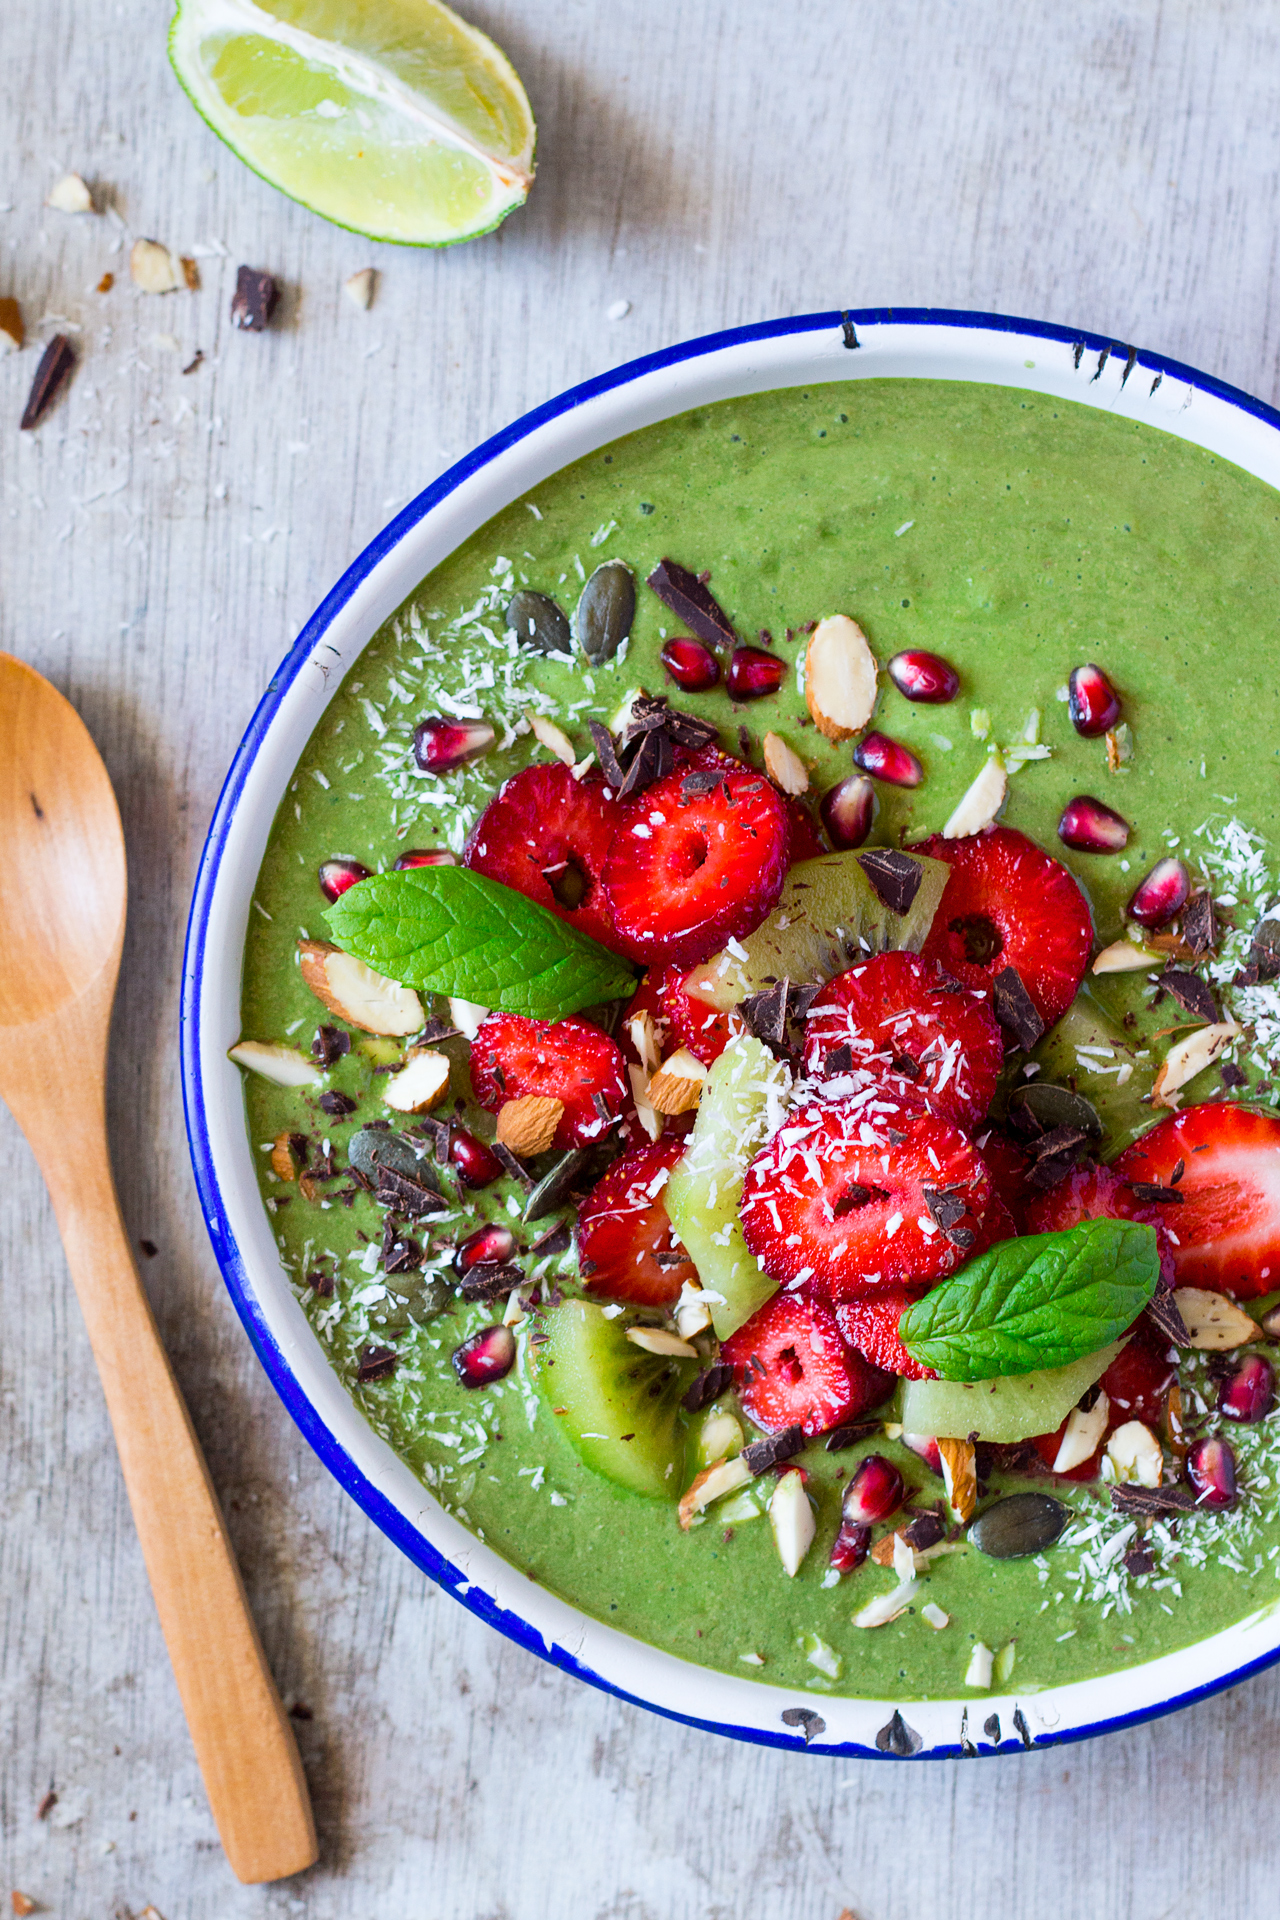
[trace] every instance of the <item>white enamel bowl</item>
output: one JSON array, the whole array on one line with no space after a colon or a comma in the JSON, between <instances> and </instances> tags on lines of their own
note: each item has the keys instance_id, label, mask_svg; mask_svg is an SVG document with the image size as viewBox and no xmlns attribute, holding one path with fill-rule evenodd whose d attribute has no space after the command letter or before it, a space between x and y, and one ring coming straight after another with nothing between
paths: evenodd
<instances>
[{"instance_id":1,"label":"white enamel bowl","mask_svg":"<svg viewBox=\"0 0 1280 1920\"><path fill-rule=\"evenodd\" d=\"M680 1720L763 1745L801 1747L819 1752L889 1757L1007 1750L1077 1739L1149 1718L1241 1680L1280 1657L1280 1609L1270 1608L1188 1649L1112 1675L1031 1694L880 1703L793 1692L700 1668L603 1625L534 1585L445 1512L355 1409L291 1292L261 1203L244 1118L240 1074L226 1057L238 1034L241 962L251 895L275 811L309 737L345 673L382 624L428 572L493 515L560 468L615 438L693 407L766 389L893 376L991 383L1044 393L1124 415L1195 443L1280 487L1280 414L1198 372L1113 342L1041 324L965 312L876 310L798 317L710 336L634 362L556 398L485 443L407 506L352 565L311 618L273 679L241 744L219 800L199 869L184 958L182 1052L188 1135L201 1202L222 1273L251 1340L286 1407L328 1468L383 1531L457 1599L514 1640L590 1683ZM1000 1735L980 1731L995 1713Z\"/></svg>"}]
</instances>

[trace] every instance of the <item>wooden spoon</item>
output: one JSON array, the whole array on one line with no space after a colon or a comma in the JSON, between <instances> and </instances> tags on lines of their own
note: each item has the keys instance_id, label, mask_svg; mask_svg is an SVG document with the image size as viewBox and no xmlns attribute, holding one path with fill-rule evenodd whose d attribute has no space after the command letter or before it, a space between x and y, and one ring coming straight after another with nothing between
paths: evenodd
<instances>
[{"instance_id":1,"label":"wooden spoon","mask_svg":"<svg viewBox=\"0 0 1280 1920\"><path fill-rule=\"evenodd\" d=\"M0 918L0 1093L23 1129L47 1182L104 1390L150 1582L214 1817L233 1871L245 1883L276 1880L303 1870L317 1859L316 1832L296 1745L266 1663L212 1483L135 1266L119 1212L106 1139L105 1082L108 1033L126 916L126 864L121 824L108 774L83 723L68 702L30 667L0 652L0 845L4 847L5 880Z\"/></svg>"}]
</instances>

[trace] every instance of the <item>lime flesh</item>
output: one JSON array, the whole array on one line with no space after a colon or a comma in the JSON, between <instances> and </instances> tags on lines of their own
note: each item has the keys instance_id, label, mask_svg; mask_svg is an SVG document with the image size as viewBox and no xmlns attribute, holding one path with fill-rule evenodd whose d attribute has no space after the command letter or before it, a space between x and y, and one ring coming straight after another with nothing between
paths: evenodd
<instances>
[{"instance_id":1,"label":"lime flesh","mask_svg":"<svg viewBox=\"0 0 1280 1920\"><path fill-rule=\"evenodd\" d=\"M330 220L368 236L408 244L443 246L488 232L526 198L532 179L535 126L524 87L507 59L490 40L435 0L183 0L170 31L170 56L179 80L214 131L257 173L294 199Z\"/></svg>"},{"instance_id":2,"label":"lime flesh","mask_svg":"<svg viewBox=\"0 0 1280 1920\"><path fill-rule=\"evenodd\" d=\"M968 1383L937 1380L908 1381L903 1392L901 1417L904 1431L914 1435L960 1439L973 1435L988 1442L1011 1443L1056 1431L1087 1389L1102 1376L1127 1342L1123 1339L1060 1369L1045 1369L1021 1375Z\"/></svg>"}]
</instances>

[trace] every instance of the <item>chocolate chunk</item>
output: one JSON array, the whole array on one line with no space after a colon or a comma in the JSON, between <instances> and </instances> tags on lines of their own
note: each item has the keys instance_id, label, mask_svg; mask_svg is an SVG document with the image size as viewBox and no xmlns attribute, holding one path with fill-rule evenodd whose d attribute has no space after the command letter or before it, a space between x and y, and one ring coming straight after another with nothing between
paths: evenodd
<instances>
[{"instance_id":1,"label":"chocolate chunk","mask_svg":"<svg viewBox=\"0 0 1280 1920\"><path fill-rule=\"evenodd\" d=\"M351 1037L349 1033L332 1025L322 1025L317 1029L311 1045L312 1055L321 1066L328 1068L351 1050Z\"/></svg>"},{"instance_id":2,"label":"chocolate chunk","mask_svg":"<svg viewBox=\"0 0 1280 1920\"><path fill-rule=\"evenodd\" d=\"M715 742L718 737L718 727L701 717L671 709L667 714L665 730L672 742L677 746L698 750Z\"/></svg>"},{"instance_id":3,"label":"chocolate chunk","mask_svg":"<svg viewBox=\"0 0 1280 1920\"><path fill-rule=\"evenodd\" d=\"M1247 1077L1234 1061L1226 1060L1220 1066L1219 1070L1222 1083L1229 1089L1237 1089L1248 1084Z\"/></svg>"},{"instance_id":4,"label":"chocolate chunk","mask_svg":"<svg viewBox=\"0 0 1280 1920\"><path fill-rule=\"evenodd\" d=\"M669 609L702 640L714 646L735 646L738 637L727 616L701 580L670 558L663 558L648 578L648 586Z\"/></svg>"},{"instance_id":5,"label":"chocolate chunk","mask_svg":"<svg viewBox=\"0 0 1280 1920\"><path fill-rule=\"evenodd\" d=\"M1160 1286L1147 1304L1145 1311L1146 1318L1156 1329L1162 1338L1175 1346L1186 1348L1190 1346L1190 1336L1182 1315L1176 1303L1172 1289Z\"/></svg>"},{"instance_id":6,"label":"chocolate chunk","mask_svg":"<svg viewBox=\"0 0 1280 1920\"><path fill-rule=\"evenodd\" d=\"M756 1477L802 1450L806 1444L802 1428L798 1423L775 1435L768 1436L752 1443L743 1450L741 1457L752 1475Z\"/></svg>"},{"instance_id":7,"label":"chocolate chunk","mask_svg":"<svg viewBox=\"0 0 1280 1920\"><path fill-rule=\"evenodd\" d=\"M788 984L785 978L769 988L747 997L739 1005L737 1011L752 1035L771 1048L780 1049L786 1044Z\"/></svg>"},{"instance_id":8,"label":"chocolate chunk","mask_svg":"<svg viewBox=\"0 0 1280 1920\"><path fill-rule=\"evenodd\" d=\"M384 1229L381 1250L384 1272L386 1274L414 1271L422 1266L423 1252L421 1245L411 1237L397 1232L391 1219L387 1219Z\"/></svg>"},{"instance_id":9,"label":"chocolate chunk","mask_svg":"<svg viewBox=\"0 0 1280 1920\"><path fill-rule=\"evenodd\" d=\"M1123 1564L1127 1573L1133 1578L1148 1575L1154 1571L1156 1563L1155 1554L1148 1545L1134 1545L1123 1555Z\"/></svg>"},{"instance_id":10,"label":"chocolate chunk","mask_svg":"<svg viewBox=\"0 0 1280 1920\"><path fill-rule=\"evenodd\" d=\"M945 1539L946 1525L941 1513L936 1510L926 1510L914 1514L906 1526L901 1529L902 1537L914 1552L923 1552Z\"/></svg>"},{"instance_id":11,"label":"chocolate chunk","mask_svg":"<svg viewBox=\"0 0 1280 1920\"><path fill-rule=\"evenodd\" d=\"M1151 1488L1128 1484L1112 1487L1112 1507L1124 1515L1162 1517L1197 1512L1196 1498L1189 1488L1178 1486Z\"/></svg>"},{"instance_id":12,"label":"chocolate chunk","mask_svg":"<svg viewBox=\"0 0 1280 1920\"><path fill-rule=\"evenodd\" d=\"M628 746L645 733L666 728L670 708L666 696L652 696L639 694L630 703L627 721L621 736L623 747Z\"/></svg>"},{"instance_id":13,"label":"chocolate chunk","mask_svg":"<svg viewBox=\"0 0 1280 1920\"><path fill-rule=\"evenodd\" d=\"M340 1119L347 1117L356 1110L357 1103L355 1099L337 1089L330 1089L320 1095L318 1102L320 1109L332 1118Z\"/></svg>"},{"instance_id":14,"label":"chocolate chunk","mask_svg":"<svg viewBox=\"0 0 1280 1920\"><path fill-rule=\"evenodd\" d=\"M920 1751L923 1745L923 1737L903 1720L900 1711L895 1710L889 1722L876 1733L875 1743L878 1750L904 1758L913 1756Z\"/></svg>"},{"instance_id":15,"label":"chocolate chunk","mask_svg":"<svg viewBox=\"0 0 1280 1920\"><path fill-rule=\"evenodd\" d=\"M482 1263L469 1268L461 1279L459 1286L460 1297L464 1302L489 1301L508 1295L523 1284L526 1278L525 1271L517 1264Z\"/></svg>"},{"instance_id":16,"label":"chocolate chunk","mask_svg":"<svg viewBox=\"0 0 1280 1920\"><path fill-rule=\"evenodd\" d=\"M398 1356L393 1349L383 1346L367 1346L361 1350L356 1369L357 1384L367 1384L388 1377L395 1369L398 1363Z\"/></svg>"},{"instance_id":17,"label":"chocolate chunk","mask_svg":"<svg viewBox=\"0 0 1280 1920\"><path fill-rule=\"evenodd\" d=\"M682 1407L691 1414L699 1412L716 1399L733 1384L733 1367L727 1363L716 1363L698 1375L688 1389L682 1399Z\"/></svg>"},{"instance_id":18,"label":"chocolate chunk","mask_svg":"<svg viewBox=\"0 0 1280 1920\"><path fill-rule=\"evenodd\" d=\"M1045 1025L1017 969L1010 965L1005 967L995 976L992 991L993 1010L1000 1024L1012 1035L1015 1045L1029 1052L1044 1033Z\"/></svg>"},{"instance_id":19,"label":"chocolate chunk","mask_svg":"<svg viewBox=\"0 0 1280 1920\"><path fill-rule=\"evenodd\" d=\"M449 1160L451 1131L449 1122L437 1119L430 1115L423 1115L418 1125L411 1128L411 1132L431 1142L434 1161L439 1165L446 1165Z\"/></svg>"},{"instance_id":20,"label":"chocolate chunk","mask_svg":"<svg viewBox=\"0 0 1280 1920\"><path fill-rule=\"evenodd\" d=\"M851 1072L853 1064L851 1046L847 1043L841 1043L827 1054L825 1064L826 1075L830 1077Z\"/></svg>"},{"instance_id":21,"label":"chocolate chunk","mask_svg":"<svg viewBox=\"0 0 1280 1920\"><path fill-rule=\"evenodd\" d=\"M39 362L20 423L20 430L29 430L35 427L50 407L76 365L76 355L68 337L59 333L51 339Z\"/></svg>"},{"instance_id":22,"label":"chocolate chunk","mask_svg":"<svg viewBox=\"0 0 1280 1920\"><path fill-rule=\"evenodd\" d=\"M881 1421L869 1420L840 1426L830 1431L825 1438L825 1449L830 1452L835 1452L845 1450L876 1433L880 1430Z\"/></svg>"},{"instance_id":23,"label":"chocolate chunk","mask_svg":"<svg viewBox=\"0 0 1280 1920\"><path fill-rule=\"evenodd\" d=\"M886 908L899 915L905 915L911 908L923 877L923 869L918 860L895 849L876 848L859 855L858 862L877 897Z\"/></svg>"},{"instance_id":24,"label":"chocolate chunk","mask_svg":"<svg viewBox=\"0 0 1280 1920\"><path fill-rule=\"evenodd\" d=\"M438 1191L388 1165L378 1165L375 1195L378 1202L395 1212L414 1217L424 1217L446 1210L448 1204Z\"/></svg>"},{"instance_id":25,"label":"chocolate chunk","mask_svg":"<svg viewBox=\"0 0 1280 1920\"><path fill-rule=\"evenodd\" d=\"M1221 1021L1221 1011L1215 995L1207 983L1194 974L1178 969L1167 969L1159 977L1159 987L1170 994L1180 1007L1197 1019L1213 1024Z\"/></svg>"},{"instance_id":26,"label":"chocolate chunk","mask_svg":"<svg viewBox=\"0 0 1280 1920\"><path fill-rule=\"evenodd\" d=\"M722 783L723 773L708 769L693 769L683 776L681 787L681 798L685 799L709 793Z\"/></svg>"},{"instance_id":27,"label":"chocolate chunk","mask_svg":"<svg viewBox=\"0 0 1280 1920\"><path fill-rule=\"evenodd\" d=\"M1251 954L1251 963L1257 967L1259 981L1270 982L1280 977L1280 920L1268 919L1259 924L1253 935Z\"/></svg>"},{"instance_id":28,"label":"chocolate chunk","mask_svg":"<svg viewBox=\"0 0 1280 1920\"><path fill-rule=\"evenodd\" d=\"M1057 1155L1048 1155L1036 1162L1027 1175L1027 1182L1041 1191L1048 1191L1061 1184L1073 1170L1077 1163L1077 1153L1074 1149L1066 1153Z\"/></svg>"},{"instance_id":29,"label":"chocolate chunk","mask_svg":"<svg viewBox=\"0 0 1280 1920\"><path fill-rule=\"evenodd\" d=\"M572 1242L572 1230L567 1222L559 1222L554 1225L533 1242L528 1251L531 1258L540 1258L560 1254L568 1250Z\"/></svg>"},{"instance_id":30,"label":"chocolate chunk","mask_svg":"<svg viewBox=\"0 0 1280 1920\"><path fill-rule=\"evenodd\" d=\"M516 1180L527 1189L532 1189L535 1183L533 1176L513 1152L505 1144L495 1140L489 1144L491 1150L509 1175Z\"/></svg>"},{"instance_id":31,"label":"chocolate chunk","mask_svg":"<svg viewBox=\"0 0 1280 1920\"><path fill-rule=\"evenodd\" d=\"M321 1268L313 1268L306 1273L306 1282L319 1297L328 1298L333 1296L335 1285L334 1276Z\"/></svg>"},{"instance_id":32,"label":"chocolate chunk","mask_svg":"<svg viewBox=\"0 0 1280 1920\"><path fill-rule=\"evenodd\" d=\"M1206 889L1192 894L1184 908L1181 924L1181 938L1192 954L1198 957L1210 952L1217 944L1217 928L1212 896Z\"/></svg>"},{"instance_id":33,"label":"chocolate chunk","mask_svg":"<svg viewBox=\"0 0 1280 1920\"><path fill-rule=\"evenodd\" d=\"M666 735L658 731L649 731L642 736L639 745L615 791L619 799L633 798L643 792L659 778L662 768L662 750ZM610 777L609 784L614 785Z\"/></svg>"},{"instance_id":34,"label":"chocolate chunk","mask_svg":"<svg viewBox=\"0 0 1280 1920\"><path fill-rule=\"evenodd\" d=\"M591 735L601 770L608 785L617 793L622 787L625 775L618 760L613 738L608 729L597 719L588 720L588 729Z\"/></svg>"},{"instance_id":35,"label":"chocolate chunk","mask_svg":"<svg viewBox=\"0 0 1280 1920\"><path fill-rule=\"evenodd\" d=\"M963 1199L956 1193L924 1186L922 1190L928 1213L938 1227L945 1231L956 1227L964 1216L966 1209Z\"/></svg>"},{"instance_id":36,"label":"chocolate chunk","mask_svg":"<svg viewBox=\"0 0 1280 1920\"><path fill-rule=\"evenodd\" d=\"M436 1015L432 1015L427 1020L412 1044L428 1045L459 1036L460 1029Z\"/></svg>"},{"instance_id":37,"label":"chocolate chunk","mask_svg":"<svg viewBox=\"0 0 1280 1920\"><path fill-rule=\"evenodd\" d=\"M276 282L270 274L243 265L238 268L236 287L230 306L231 324L239 330L262 331L268 326L277 304L279 292Z\"/></svg>"},{"instance_id":38,"label":"chocolate chunk","mask_svg":"<svg viewBox=\"0 0 1280 1920\"><path fill-rule=\"evenodd\" d=\"M826 1731L826 1723L820 1716L811 1710L803 1708L790 1708L782 1711L781 1720L789 1727L802 1729L806 1746Z\"/></svg>"},{"instance_id":39,"label":"chocolate chunk","mask_svg":"<svg viewBox=\"0 0 1280 1920\"><path fill-rule=\"evenodd\" d=\"M1132 1192L1137 1199L1145 1203L1158 1204L1181 1204L1185 1197L1173 1186L1166 1186L1148 1182L1134 1181L1128 1183Z\"/></svg>"}]
</instances>

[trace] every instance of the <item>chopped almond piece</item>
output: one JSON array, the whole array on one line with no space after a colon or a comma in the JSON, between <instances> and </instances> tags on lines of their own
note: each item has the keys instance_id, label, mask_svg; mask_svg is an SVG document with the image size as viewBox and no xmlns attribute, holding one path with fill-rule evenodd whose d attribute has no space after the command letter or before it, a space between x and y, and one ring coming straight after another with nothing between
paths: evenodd
<instances>
[{"instance_id":1,"label":"chopped almond piece","mask_svg":"<svg viewBox=\"0 0 1280 1920\"><path fill-rule=\"evenodd\" d=\"M865 728L873 713L877 691L877 665L862 628L848 616L838 615L820 621L811 636L805 658L805 697L810 714L823 736L834 743L849 739Z\"/></svg>"},{"instance_id":2,"label":"chopped almond piece","mask_svg":"<svg viewBox=\"0 0 1280 1920\"><path fill-rule=\"evenodd\" d=\"M408 1049L405 1066L388 1080L383 1093L384 1103L393 1110L409 1113L420 1113L432 1110L447 1094L450 1082L450 1063L446 1054L422 1047Z\"/></svg>"},{"instance_id":3,"label":"chopped almond piece","mask_svg":"<svg viewBox=\"0 0 1280 1920\"><path fill-rule=\"evenodd\" d=\"M1179 1104L1178 1094L1180 1089L1215 1061L1242 1032L1242 1028L1234 1022L1223 1022L1203 1027L1172 1047L1156 1075L1153 1090L1153 1104L1176 1110Z\"/></svg>"},{"instance_id":4,"label":"chopped almond piece","mask_svg":"<svg viewBox=\"0 0 1280 1920\"><path fill-rule=\"evenodd\" d=\"M941 1461L944 1485L948 1501L958 1519L965 1523L972 1517L976 1508L977 1491L975 1447L969 1440L939 1438L937 1442Z\"/></svg>"},{"instance_id":5,"label":"chopped almond piece","mask_svg":"<svg viewBox=\"0 0 1280 1920\"><path fill-rule=\"evenodd\" d=\"M698 1350L680 1336L660 1328L630 1327L627 1331L627 1339L642 1350L660 1356L698 1359Z\"/></svg>"},{"instance_id":6,"label":"chopped almond piece","mask_svg":"<svg viewBox=\"0 0 1280 1920\"><path fill-rule=\"evenodd\" d=\"M185 283L181 267L163 244L151 239L142 238L134 242L130 255L130 271L135 284L146 294L165 294L182 288Z\"/></svg>"},{"instance_id":7,"label":"chopped almond piece","mask_svg":"<svg viewBox=\"0 0 1280 1920\"><path fill-rule=\"evenodd\" d=\"M787 742L775 733L769 732L764 736L763 747L765 768L769 776L782 791L794 797L803 794L809 786L809 774L802 759Z\"/></svg>"},{"instance_id":8,"label":"chopped almond piece","mask_svg":"<svg viewBox=\"0 0 1280 1920\"><path fill-rule=\"evenodd\" d=\"M257 1073L276 1084L288 1087L321 1086L324 1082L324 1076L315 1063L298 1049L281 1044L241 1041L228 1050L228 1056L234 1063Z\"/></svg>"},{"instance_id":9,"label":"chopped almond piece","mask_svg":"<svg viewBox=\"0 0 1280 1920\"><path fill-rule=\"evenodd\" d=\"M656 1112L673 1116L691 1111L699 1105L708 1070L688 1049L681 1048L665 1060L648 1084L648 1101Z\"/></svg>"},{"instance_id":10,"label":"chopped almond piece","mask_svg":"<svg viewBox=\"0 0 1280 1920\"><path fill-rule=\"evenodd\" d=\"M58 180L50 190L45 203L50 208L67 213L76 214L93 212L93 202L90 190L83 178L75 173L68 173Z\"/></svg>"},{"instance_id":11,"label":"chopped almond piece","mask_svg":"<svg viewBox=\"0 0 1280 1920\"><path fill-rule=\"evenodd\" d=\"M575 751L568 737L560 727L544 716L538 714L531 709L525 709L524 716L538 741L568 767L574 768L576 761Z\"/></svg>"},{"instance_id":12,"label":"chopped almond piece","mask_svg":"<svg viewBox=\"0 0 1280 1920\"><path fill-rule=\"evenodd\" d=\"M628 1063L627 1070L637 1119L650 1140L656 1142L662 1136L664 1117L651 1104L648 1095L649 1077L643 1068L633 1063Z\"/></svg>"},{"instance_id":13,"label":"chopped almond piece","mask_svg":"<svg viewBox=\"0 0 1280 1920\"><path fill-rule=\"evenodd\" d=\"M1213 1291L1178 1287L1172 1296L1186 1326L1190 1345L1201 1350L1231 1350L1261 1337L1261 1329L1237 1304L1224 1295Z\"/></svg>"},{"instance_id":14,"label":"chopped almond piece","mask_svg":"<svg viewBox=\"0 0 1280 1920\"><path fill-rule=\"evenodd\" d=\"M497 1114L496 1137L498 1142L520 1157L529 1158L550 1149L565 1110L563 1101L545 1096L527 1095L504 1103Z\"/></svg>"},{"instance_id":15,"label":"chopped almond piece","mask_svg":"<svg viewBox=\"0 0 1280 1920\"><path fill-rule=\"evenodd\" d=\"M298 944L302 975L308 987L329 1010L352 1026L368 1032L401 1037L417 1032L426 1022L421 1001L415 992L381 975L330 943L302 939Z\"/></svg>"},{"instance_id":16,"label":"chopped almond piece","mask_svg":"<svg viewBox=\"0 0 1280 1920\"><path fill-rule=\"evenodd\" d=\"M272 1149L270 1159L271 1168L280 1180L292 1183L297 1177L298 1163L294 1150L294 1136L287 1130L276 1136Z\"/></svg>"},{"instance_id":17,"label":"chopped almond piece","mask_svg":"<svg viewBox=\"0 0 1280 1920\"><path fill-rule=\"evenodd\" d=\"M968 837L981 831L996 819L1007 793L1007 771L1002 757L998 753L989 755L987 762L961 798L942 830L943 837L948 839Z\"/></svg>"},{"instance_id":18,"label":"chopped almond piece","mask_svg":"<svg viewBox=\"0 0 1280 1920\"><path fill-rule=\"evenodd\" d=\"M1083 1465L1096 1451L1106 1433L1110 1414L1110 1403L1106 1392L1099 1391L1093 1405L1087 1410L1077 1407L1069 1414L1061 1443L1050 1470L1062 1475Z\"/></svg>"},{"instance_id":19,"label":"chopped almond piece","mask_svg":"<svg viewBox=\"0 0 1280 1920\"><path fill-rule=\"evenodd\" d=\"M642 1067L647 1075L657 1072L661 1063L661 1056L657 1034L657 1025L653 1014L647 1010L642 1010L628 1018L626 1023L628 1035Z\"/></svg>"},{"instance_id":20,"label":"chopped almond piece","mask_svg":"<svg viewBox=\"0 0 1280 1920\"><path fill-rule=\"evenodd\" d=\"M682 1530L688 1531L696 1514L714 1501L748 1484L752 1477L750 1470L740 1455L719 1460L698 1474L680 1501L678 1511L679 1523Z\"/></svg>"},{"instance_id":21,"label":"chopped almond piece","mask_svg":"<svg viewBox=\"0 0 1280 1920\"><path fill-rule=\"evenodd\" d=\"M344 290L352 304L362 311L367 311L371 305L376 285L377 271L371 267L359 270L347 277L344 283Z\"/></svg>"}]
</instances>

